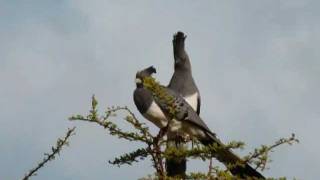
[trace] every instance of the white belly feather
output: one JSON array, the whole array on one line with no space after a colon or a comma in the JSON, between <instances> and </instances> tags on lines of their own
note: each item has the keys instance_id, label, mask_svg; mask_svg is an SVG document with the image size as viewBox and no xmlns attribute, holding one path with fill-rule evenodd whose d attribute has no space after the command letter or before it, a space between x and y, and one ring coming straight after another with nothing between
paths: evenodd
<instances>
[{"instance_id":1,"label":"white belly feather","mask_svg":"<svg viewBox=\"0 0 320 180\"><path fill-rule=\"evenodd\" d=\"M151 105L147 111L143 115L145 118L149 120L153 123L158 127L161 128L166 127L168 121L165 115L157 104L153 101Z\"/></svg>"},{"instance_id":2,"label":"white belly feather","mask_svg":"<svg viewBox=\"0 0 320 180\"><path fill-rule=\"evenodd\" d=\"M168 122L167 118L158 105L153 101L148 110L142 115L156 125L157 127L162 128L166 127ZM183 123L174 119L173 118L170 122L169 131L172 132L178 132L183 134L186 133L194 137L204 137L205 135L203 131L198 128L196 128L188 123ZM195 93L191 95L183 98L187 101L187 102L195 111L197 110L198 100L198 93Z\"/></svg>"},{"instance_id":3,"label":"white belly feather","mask_svg":"<svg viewBox=\"0 0 320 180\"><path fill-rule=\"evenodd\" d=\"M198 101L198 93L194 93L194 94L184 97L184 98L188 103L194 110L195 111L197 111Z\"/></svg>"}]
</instances>

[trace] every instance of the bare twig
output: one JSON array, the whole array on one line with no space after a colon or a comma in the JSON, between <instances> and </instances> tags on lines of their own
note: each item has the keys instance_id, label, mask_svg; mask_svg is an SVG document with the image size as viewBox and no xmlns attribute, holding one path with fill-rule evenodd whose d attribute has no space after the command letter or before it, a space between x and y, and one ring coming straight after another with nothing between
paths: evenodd
<instances>
[{"instance_id":1,"label":"bare twig","mask_svg":"<svg viewBox=\"0 0 320 180\"><path fill-rule=\"evenodd\" d=\"M261 168L259 169L264 170L266 166L266 165L269 161L269 157L268 155L270 151L271 153L273 149L281 145L286 144L292 145L294 143L299 143L299 141L295 136L295 134L293 134L288 138L282 138L277 141L272 145L269 146L263 145L259 148L256 148L253 153L249 153L249 155L245 157L245 161L249 163L251 163L253 162L256 166L255 170L256 169Z\"/></svg>"},{"instance_id":2,"label":"bare twig","mask_svg":"<svg viewBox=\"0 0 320 180\"><path fill-rule=\"evenodd\" d=\"M118 158L116 158L112 161L107 161L111 164L116 165L119 167L124 164L132 165L133 162L138 162L138 158L140 160L142 160L148 156L149 154L149 148L140 148L132 152L122 155Z\"/></svg>"},{"instance_id":3,"label":"bare twig","mask_svg":"<svg viewBox=\"0 0 320 180\"><path fill-rule=\"evenodd\" d=\"M109 163L117 165L128 164L137 161L136 158L143 158L149 155L151 156L153 163L158 175L161 177L165 177L165 171L163 167L162 157L161 150L162 139L165 134L164 130L160 130L157 136L153 136L149 131L149 128L143 123L138 120L135 115L129 108L120 106L108 108L103 116L99 116L97 108L98 102L95 98L95 96L92 96L91 108L88 115L85 116L81 115L75 115L70 117L69 120L74 121L84 121L98 124L107 130L110 135L125 139L131 141L140 141L147 144L147 148L141 149L121 156L117 158L113 161L109 161ZM111 117L116 116L116 112L120 111L124 111L128 114L124 119L133 126L136 131L135 132L125 131L119 128L118 125L110 120Z\"/></svg>"},{"instance_id":4,"label":"bare twig","mask_svg":"<svg viewBox=\"0 0 320 180\"><path fill-rule=\"evenodd\" d=\"M155 177L149 176L149 178L160 180L169 180L178 179L175 177L167 177L163 161L165 159L170 159L182 157L195 158L200 158L203 160L210 159L209 169L208 172L203 173L199 172L195 173L189 173L191 174L186 176L191 179L209 179L215 180L221 179L230 180L236 179L229 171L230 167L228 165L225 170L224 170L219 167L213 167L212 159L216 155L212 152L217 152L220 148L227 149L241 149L245 146L243 142L233 141L222 147L217 144L213 144L209 146L203 146L199 141L194 141L192 149L177 149L173 147L164 149L168 139L163 137L167 134L167 129L164 128L159 131L157 135L152 135L146 125L140 122L129 108L120 106L108 108L104 115L99 115L97 108L98 103L94 96L92 98L92 106L88 115L76 115L69 118L71 120L77 120L95 123L105 128L110 135L125 139L131 141L138 141L144 143L146 147L138 149L137 150L120 156L109 162L109 163L120 166L120 165L127 164L131 165L134 162L144 159L150 155L153 166L156 171ZM264 169L268 161L268 156L270 151L283 144L291 144L298 141L293 134L291 138L282 138L274 144L270 146L263 145L259 148L255 149L255 151L244 158L244 162L257 164L257 168ZM123 111L127 114L124 119L128 123L134 128L134 131L130 131L122 130L117 124L117 122L111 121L112 117L116 116L119 111ZM155 91L157 91L159 96L166 102L172 117L174 117L176 110L172 103L172 99L165 96L160 85L156 86L156 82L150 79L150 86L155 85Z\"/></svg>"},{"instance_id":5,"label":"bare twig","mask_svg":"<svg viewBox=\"0 0 320 180\"><path fill-rule=\"evenodd\" d=\"M74 127L70 129L69 128L64 138L60 138L57 140L56 147L53 146L51 149L52 149L52 152L50 154L48 153L43 154L45 155L45 156L41 162L34 168L30 170L29 171L22 179L23 180L28 180L30 177L35 176L37 171L41 168L48 162L56 158L54 157L61 152L63 146L68 145L69 145L68 140L70 136L74 135L74 133L75 127Z\"/></svg>"},{"instance_id":6,"label":"bare twig","mask_svg":"<svg viewBox=\"0 0 320 180\"><path fill-rule=\"evenodd\" d=\"M104 116L99 116L97 108L98 103L94 95L92 97L92 106L90 112L87 116L77 115L71 116L68 120L75 121L84 121L98 124L99 125L108 130L109 134L111 135L115 135L121 138L131 141L139 141L147 143L152 143L153 136L149 133L148 128L142 123L140 123L133 113L129 108L125 107L120 107L120 106L108 108L108 110L106 111ZM114 123L108 119L112 116L115 116L115 112L117 112L118 111L126 111L129 115L124 119L129 123L134 126L134 128L139 130L139 134L138 132L134 132L124 131L119 128L116 123Z\"/></svg>"}]
</instances>

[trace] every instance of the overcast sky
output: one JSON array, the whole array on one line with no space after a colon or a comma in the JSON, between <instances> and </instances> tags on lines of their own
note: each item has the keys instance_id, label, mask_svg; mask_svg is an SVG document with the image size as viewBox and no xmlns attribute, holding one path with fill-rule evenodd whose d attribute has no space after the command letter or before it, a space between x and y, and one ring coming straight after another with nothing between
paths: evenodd
<instances>
[{"instance_id":1,"label":"overcast sky","mask_svg":"<svg viewBox=\"0 0 320 180\"><path fill-rule=\"evenodd\" d=\"M313 0L215 1L114 1L86 0L68 1L60 0L50 1L38 0L30 1L0 0L0 161L0 179L19 179L42 158L44 152L48 152L58 137L63 136L68 127L77 126L77 133L70 141L70 147L64 149L61 156L40 171L34 180L137 179L153 172L149 160L140 163L120 168L109 165L107 161L120 154L141 146L111 137L101 128L92 124L77 122L70 122L66 119L72 114L79 113L85 114L89 108L91 95L95 93L100 103L100 110L112 105L127 105L139 115L133 103L132 94L135 87L134 78L137 70L153 65L159 70L156 77L162 84L167 84L173 72L172 36L178 29L187 33L186 47L192 62L193 74L202 95L202 110L201 115L210 128L225 142L232 140L242 140L246 142L248 149L237 153L244 154L249 150L262 144L269 144L294 132L301 141L299 145L279 147L272 155L273 161L270 165L271 169L264 172L265 175L274 177L285 176L308 180L312 180L318 177L320 166L320 146L317 139L320 114L320 36L319 11L320 1ZM200 161L189 163L190 170L205 170L207 165Z\"/></svg>"}]
</instances>

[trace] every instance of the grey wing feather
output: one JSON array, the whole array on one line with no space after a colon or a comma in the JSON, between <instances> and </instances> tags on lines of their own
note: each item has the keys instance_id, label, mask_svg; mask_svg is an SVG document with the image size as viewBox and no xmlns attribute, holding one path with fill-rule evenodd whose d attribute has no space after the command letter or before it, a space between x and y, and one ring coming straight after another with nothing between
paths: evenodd
<instances>
[{"instance_id":1,"label":"grey wing feather","mask_svg":"<svg viewBox=\"0 0 320 180\"><path fill-rule=\"evenodd\" d=\"M175 118L177 120L186 122L196 126L202 129L208 136L205 138L199 139L204 145L208 145L213 143L217 143L217 144L222 147L226 147L225 146L207 126L193 109L180 95L171 90L167 88L167 93L175 98L175 102L178 106L177 107L178 113ZM237 165L229 171L233 172L231 174L240 175L240 177L243 177L248 176L252 177L256 177L260 178L265 179L264 176L247 164L246 163L244 167ZM230 164L230 163L234 164L238 162L242 162L241 158L238 157L238 156L228 149L223 148L217 152L216 158L220 161L226 165ZM160 105L159 104L160 108L165 108L164 104Z\"/></svg>"},{"instance_id":2,"label":"grey wing feather","mask_svg":"<svg viewBox=\"0 0 320 180\"><path fill-rule=\"evenodd\" d=\"M210 131L210 130L206 124L204 122L193 109L184 99L181 95L178 94L174 91L168 88L166 88L167 93L171 96L175 98L175 102L177 105L177 110L176 119L182 121L186 121L199 127L204 130L211 135L214 135L214 133ZM166 108L165 105L161 104L163 105L158 105L162 108Z\"/></svg>"},{"instance_id":3,"label":"grey wing feather","mask_svg":"<svg viewBox=\"0 0 320 180\"><path fill-rule=\"evenodd\" d=\"M197 114L200 115L200 108L201 108L201 98L200 95L198 95L198 97L197 97ZM199 93L198 93L199 94Z\"/></svg>"},{"instance_id":4,"label":"grey wing feather","mask_svg":"<svg viewBox=\"0 0 320 180\"><path fill-rule=\"evenodd\" d=\"M134 92L133 99L134 97L134 102L137 108L141 114L143 114L147 111L151 104L153 100L153 98L151 92L143 88L136 88Z\"/></svg>"}]
</instances>

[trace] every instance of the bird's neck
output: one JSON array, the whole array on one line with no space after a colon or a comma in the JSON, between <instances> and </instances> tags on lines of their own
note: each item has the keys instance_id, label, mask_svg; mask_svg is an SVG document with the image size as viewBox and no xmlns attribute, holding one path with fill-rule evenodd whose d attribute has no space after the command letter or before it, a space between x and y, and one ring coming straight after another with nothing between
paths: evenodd
<instances>
[{"instance_id":1,"label":"bird's neck","mask_svg":"<svg viewBox=\"0 0 320 180\"><path fill-rule=\"evenodd\" d=\"M174 66L175 73L176 72L191 73L189 74L193 73L191 71L191 64L189 60L186 60L182 63L176 63Z\"/></svg>"},{"instance_id":2,"label":"bird's neck","mask_svg":"<svg viewBox=\"0 0 320 180\"><path fill-rule=\"evenodd\" d=\"M182 94L188 93L184 91L186 91L193 88L194 81L192 76L191 69L179 68L176 68L172 77L168 86L170 88Z\"/></svg>"}]
</instances>

